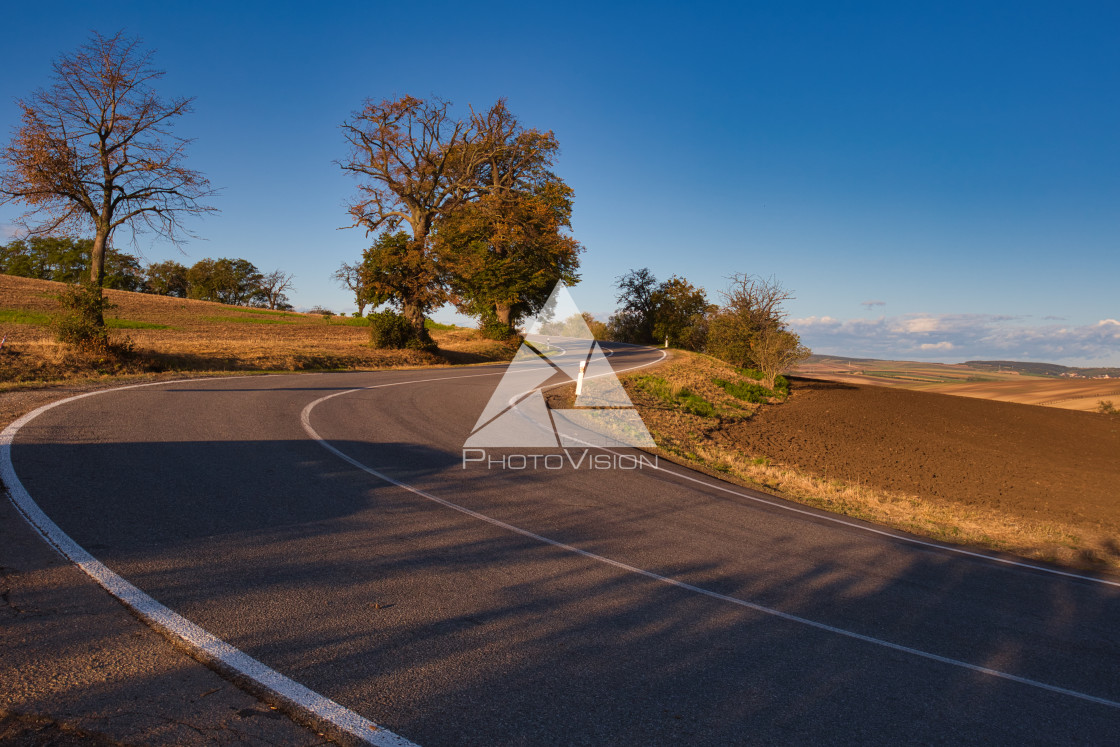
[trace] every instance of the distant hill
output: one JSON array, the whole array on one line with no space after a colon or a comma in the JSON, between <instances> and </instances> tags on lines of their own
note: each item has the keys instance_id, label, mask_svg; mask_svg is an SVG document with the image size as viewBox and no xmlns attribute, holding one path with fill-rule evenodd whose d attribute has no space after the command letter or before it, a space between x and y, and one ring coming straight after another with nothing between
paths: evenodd
<instances>
[{"instance_id":1,"label":"distant hill","mask_svg":"<svg viewBox=\"0 0 1120 747\"><path fill-rule=\"evenodd\" d=\"M981 371L1015 371L1023 374L1058 377L1064 375L1074 375L1086 377L1110 376L1120 378L1120 368L1108 367L1069 367L1056 364L1013 361L968 361L963 364Z\"/></svg>"},{"instance_id":2,"label":"distant hill","mask_svg":"<svg viewBox=\"0 0 1120 747\"><path fill-rule=\"evenodd\" d=\"M818 355L814 354L807 359L806 364L840 365L877 370L885 367L906 370L914 368L938 370L947 366L958 370L962 367L981 373L997 373L1052 377L1075 376L1091 378L1107 375L1112 378L1120 378L1120 367L1070 367L1057 364L1032 362L997 360L988 361L976 360L955 364L926 363L868 358L858 358L833 355Z\"/></svg>"},{"instance_id":3,"label":"distant hill","mask_svg":"<svg viewBox=\"0 0 1120 747\"><path fill-rule=\"evenodd\" d=\"M865 358L857 358L834 355L822 355L814 354L809 356L806 362L813 363L835 362L848 363L881 363L894 362L883 359Z\"/></svg>"}]
</instances>

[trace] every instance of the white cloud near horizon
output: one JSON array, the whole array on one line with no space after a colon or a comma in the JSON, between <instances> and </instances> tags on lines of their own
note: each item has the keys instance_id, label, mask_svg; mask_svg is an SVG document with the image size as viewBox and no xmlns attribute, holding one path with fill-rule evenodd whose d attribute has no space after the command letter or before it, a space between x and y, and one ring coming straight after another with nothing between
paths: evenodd
<instances>
[{"instance_id":1,"label":"white cloud near horizon","mask_svg":"<svg viewBox=\"0 0 1120 747\"><path fill-rule=\"evenodd\" d=\"M790 326L815 353L856 357L953 362L990 359L1042 361L1077 366L1120 366L1120 321L1110 318L1082 326L1026 324L1021 317L984 314L909 314L891 317L842 320L827 316L790 319Z\"/></svg>"}]
</instances>

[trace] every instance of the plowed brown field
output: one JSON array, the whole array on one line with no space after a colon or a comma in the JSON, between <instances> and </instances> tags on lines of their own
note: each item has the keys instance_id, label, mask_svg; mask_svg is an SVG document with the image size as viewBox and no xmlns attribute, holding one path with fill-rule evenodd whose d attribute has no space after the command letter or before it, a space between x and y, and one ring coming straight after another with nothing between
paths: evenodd
<instances>
[{"instance_id":1,"label":"plowed brown field","mask_svg":"<svg viewBox=\"0 0 1120 747\"><path fill-rule=\"evenodd\" d=\"M751 420L728 425L715 436L751 455L761 455L819 476L961 504L989 507L1030 520L1055 520L1081 525L1094 525L1120 537L1120 417L882 387L796 379L791 399L782 406L762 408Z\"/></svg>"}]
</instances>

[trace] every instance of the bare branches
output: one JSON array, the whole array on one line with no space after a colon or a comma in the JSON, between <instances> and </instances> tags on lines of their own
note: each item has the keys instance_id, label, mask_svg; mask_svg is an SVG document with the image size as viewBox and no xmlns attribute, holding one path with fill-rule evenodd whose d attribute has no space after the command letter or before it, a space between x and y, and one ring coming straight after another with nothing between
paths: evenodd
<instances>
[{"instance_id":1,"label":"bare branches","mask_svg":"<svg viewBox=\"0 0 1120 747\"><path fill-rule=\"evenodd\" d=\"M370 232L380 229L394 230L403 222L409 224L415 241L423 241L429 234L433 220L467 201L477 190L477 173L483 160L479 135L473 123L454 120L448 114L450 103L439 99L426 101L407 96L397 100L367 101L361 112L356 112L341 127L350 147L349 157L338 165L359 178L359 198L351 203L349 210L355 226L362 225Z\"/></svg>"},{"instance_id":2,"label":"bare branches","mask_svg":"<svg viewBox=\"0 0 1120 747\"><path fill-rule=\"evenodd\" d=\"M294 290L294 275L278 270L260 275L259 286L259 295L269 309L273 310L287 305L287 293Z\"/></svg>"},{"instance_id":3,"label":"bare branches","mask_svg":"<svg viewBox=\"0 0 1120 747\"><path fill-rule=\"evenodd\" d=\"M362 263L344 263L332 274L332 278L354 293L356 304L358 308L359 315L364 315L364 310L368 303L367 294L364 279Z\"/></svg>"},{"instance_id":4,"label":"bare branches","mask_svg":"<svg viewBox=\"0 0 1120 747\"><path fill-rule=\"evenodd\" d=\"M20 100L21 122L11 143L0 154L0 202L24 204L29 208L18 220L26 232L35 236L63 230L81 232L92 228L97 236L91 278L100 283L104 248L119 227L129 230L134 241L139 233L150 232L176 243L189 235L182 218L216 211L201 202L215 193L205 176L184 166L186 148L190 141L173 133L174 120L191 111L191 98L162 100L151 86L164 75L151 67L152 53L141 48L139 40L118 34L109 38L96 34L73 54L61 57L53 64L54 80L48 88L35 91L27 100Z\"/></svg>"},{"instance_id":5,"label":"bare branches","mask_svg":"<svg viewBox=\"0 0 1120 747\"><path fill-rule=\"evenodd\" d=\"M756 368L763 372L767 387L772 389L778 375L784 370L795 365L809 355L809 350L802 345L798 336L786 328L784 304L795 296L774 277L765 278L757 275L735 274L729 278L730 284L727 290L721 292L725 305L715 313L710 322L708 344L710 352L734 365Z\"/></svg>"},{"instance_id":6,"label":"bare branches","mask_svg":"<svg viewBox=\"0 0 1120 747\"><path fill-rule=\"evenodd\" d=\"M756 329L771 326L780 326L785 319L786 313L782 307L785 302L794 299L793 293L787 289L773 276L766 278L759 275L736 273L729 277L730 284L726 290L720 291L725 307L740 315Z\"/></svg>"}]
</instances>

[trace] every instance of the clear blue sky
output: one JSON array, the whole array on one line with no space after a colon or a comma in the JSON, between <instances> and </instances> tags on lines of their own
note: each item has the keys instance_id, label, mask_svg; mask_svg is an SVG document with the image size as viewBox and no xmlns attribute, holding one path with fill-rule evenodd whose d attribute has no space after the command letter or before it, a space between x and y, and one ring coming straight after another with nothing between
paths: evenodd
<instances>
[{"instance_id":1,"label":"clear blue sky","mask_svg":"<svg viewBox=\"0 0 1120 747\"><path fill-rule=\"evenodd\" d=\"M648 265L660 279L677 273L715 293L732 271L775 275L798 296L788 308L795 327L817 352L945 361L995 357L1120 365L1120 314L1120 6L1114 2L1040 3L752 3L698 6L449 3L64 3L7 5L0 53L0 128L5 136L17 120L13 99L47 83L51 59L82 44L92 28L110 34L122 28L156 50L165 94L197 96L195 113L180 122L178 132L197 139L189 161L223 191L214 202L223 212L191 225L206 240L188 243L185 257L169 246L141 245L147 260L235 256L296 273L295 304L353 310L352 300L328 278L340 262L356 260L368 242L360 229L341 230L354 183L331 162L346 154L338 126L366 98L441 95L463 112L504 97L524 124L556 132L563 151L557 171L575 190L574 234L587 248L575 301L602 318L614 308L613 279L629 269ZM16 213L0 207L0 225Z\"/></svg>"}]
</instances>

